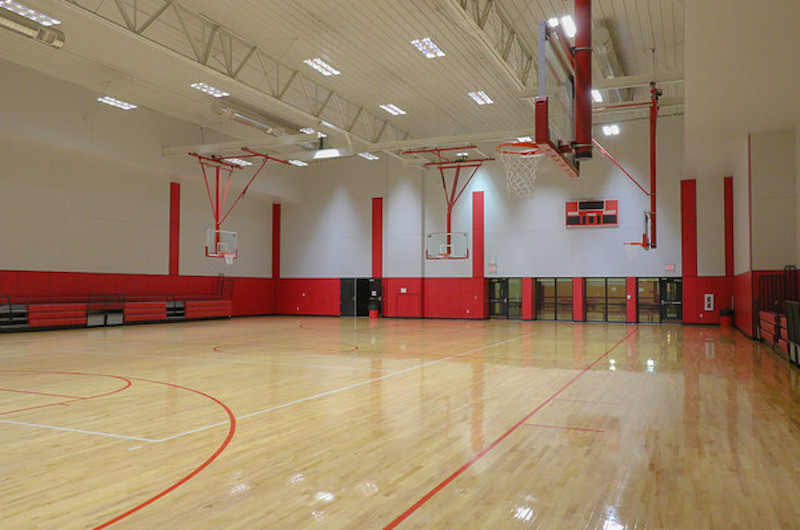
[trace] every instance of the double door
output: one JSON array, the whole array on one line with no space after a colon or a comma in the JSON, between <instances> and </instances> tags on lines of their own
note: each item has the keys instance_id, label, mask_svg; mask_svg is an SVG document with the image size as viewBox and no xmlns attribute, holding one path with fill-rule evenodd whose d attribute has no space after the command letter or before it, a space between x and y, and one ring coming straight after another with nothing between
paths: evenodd
<instances>
[{"instance_id":1,"label":"double door","mask_svg":"<svg viewBox=\"0 0 800 530\"><path fill-rule=\"evenodd\" d=\"M489 281L489 318L508 319L522 319L522 297L521 278L491 278Z\"/></svg>"}]
</instances>

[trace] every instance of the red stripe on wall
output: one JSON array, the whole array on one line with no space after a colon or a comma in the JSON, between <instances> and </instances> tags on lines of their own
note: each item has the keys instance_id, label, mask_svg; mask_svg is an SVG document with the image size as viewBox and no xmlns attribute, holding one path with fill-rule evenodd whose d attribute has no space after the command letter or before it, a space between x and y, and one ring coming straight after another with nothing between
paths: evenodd
<instances>
[{"instance_id":1,"label":"red stripe on wall","mask_svg":"<svg viewBox=\"0 0 800 530\"><path fill-rule=\"evenodd\" d=\"M473 258L472 262L473 266L473 278L484 278L484 192L478 191L472 193L472 212L473 246Z\"/></svg>"},{"instance_id":2,"label":"red stripe on wall","mask_svg":"<svg viewBox=\"0 0 800 530\"><path fill-rule=\"evenodd\" d=\"M372 278L382 278L383 274L382 269L383 241L383 208L382 210L383 200L381 197L374 197L372 200Z\"/></svg>"},{"instance_id":3,"label":"red stripe on wall","mask_svg":"<svg viewBox=\"0 0 800 530\"><path fill-rule=\"evenodd\" d=\"M535 315L534 311L535 307L535 298L534 279L529 277L524 277L522 280L522 320L533 320Z\"/></svg>"},{"instance_id":4,"label":"red stripe on wall","mask_svg":"<svg viewBox=\"0 0 800 530\"><path fill-rule=\"evenodd\" d=\"M751 139L751 135L748 133L747 140L748 173L747 177L748 179L748 220L749 242L749 271L753 271L753 251L752 236L753 232L752 225L752 162Z\"/></svg>"},{"instance_id":5,"label":"red stripe on wall","mask_svg":"<svg viewBox=\"0 0 800 530\"><path fill-rule=\"evenodd\" d=\"M583 278L574 277L573 280L573 321L585 321L585 283Z\"/></svg>"},{"instance_id":6,"label":"red stripe on wall","mask_svg":"<svg viewBox=\"0 0 800 530\"><path fill-rule=\"evenodd\" d=\"M696 180L681 180L681 231L682 253L682 272L684 277L697 277L697 228L696 205ZM687 294L684 287L684 299Z\"/></svg>"},{"instance_id":7,"label":"red stripe on wall","mask_svg":"<svg viewBox=\"0 0 800 530\"><path fill-rule=\"evenodd\" d=\"M637 278L633 277L626 277L626 322L631 323L636 323L638 320L638 285Z\"/></svg>"},{"instance_id":8,"label":"red stripe on wall","mask_svg":"<svg viewBox=\"0 0 800 530\"><path fill-rule=\"evenodd\" d=\"M725 177L724 182L724 222L725 244L725 270L726 276L731 277L734 275L734 243L733 220L733 177Z\"/></svg>"},{"instance_id":9,"label":"red stripe on wall","mask_svg":"<svg viewBox=\"0 0 800 530\"><path fill-rule=\"evenodd\" d=\"M281 224L281 204L275 203L274 202L272 210L272 278L276 279L280 277L280 246Z\"/></svg>"},{"instance_id":10,"label":"red stripe on wall","mask_svg":"<svg viewBox=\"0 0 800 530\"><path fill-rule=\"evenodd\" d=\"M179 250L180 228L180 183L174 182L170 182L170 197L169 256L169 274L175 276L179 275Z\"/></svg>"}]
</instances>

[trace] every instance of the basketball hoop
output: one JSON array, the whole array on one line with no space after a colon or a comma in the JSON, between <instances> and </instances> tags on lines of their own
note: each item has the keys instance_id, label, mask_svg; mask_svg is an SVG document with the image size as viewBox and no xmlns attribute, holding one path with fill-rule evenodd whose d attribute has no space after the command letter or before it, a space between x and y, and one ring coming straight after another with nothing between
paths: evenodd
<instances>
[{"instance_id":1,"label":"basketball hoop","mask_svg":"<svg viewBox=\"0 0 800 530\"><path fill-rule=\"evenodd\" d=\"M537 168L544 154L536 143L528 142L511 142L498 145L496 149L505 169L506 175L506 190L517 197L529 197L532 193L536 177Z\"/></svg>"},{"instance_id":2,"label":"basketball hoop","mask_svg":"<svg viewBox=\"0 0 800 530\"><path fill-rule=\"evenodd\" d=\"M236 253L232 252L227 252L222 254L223 259L224 258L226 265L231 265L233 264L235 259L236 259Z\"/></svg>"}]
</instances>

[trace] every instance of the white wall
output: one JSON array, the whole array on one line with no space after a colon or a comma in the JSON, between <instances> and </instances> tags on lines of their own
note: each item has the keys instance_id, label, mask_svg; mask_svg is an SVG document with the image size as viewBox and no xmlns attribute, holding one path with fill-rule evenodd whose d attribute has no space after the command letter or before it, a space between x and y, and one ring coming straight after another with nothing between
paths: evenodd
<instances>
[{"instance_id":1,"label":"white wall","mask_svg":"<svg viewBox=\"0 0 800 530\"><path fill-rule=\"evenodd\" d=\"M169 262L169 197L171 180L182 183L180 273L185 274L230 274L265 277L270 275L271 249L271 206L275 192L290 197L298 193L289 168L269 168L232 214L224 228L239 230L240 260L228 269L220 261L204 257L205 230L214 223L198 163L189 157L162 158L162 147L223 140L220 136L145 108L127 112L95 102L100 95L66 82L56 80L15 64L0 60L0 82L4 96L0 101L0 222L5 228L0 233L0 245L6 250L0 258L0 269L120 273L167 274ZM243 183L245 175L237 175L235 183Z\"/></svg>"},{"instance_id":2,"label":"white wall","mask_svg":"<svg viewBox=\"0 0 800 530\"><path fill-rule=\"evenodd\" d=\"M658 149L658 249L647 251L622 245L628 241L641 241L644 211L649 208L649 199L600 153L583 164L581 178L572 181L548 161L542 161L533 196L523 200L508 195L505 189L505 174L500 161L484 164L454 207L452 230L472 232L472 191L484 191L486 272L491 258L497 262L497 276L680 276L680 181L683 175L682 117L659 118ZM425 233L444 231L446 215L445 200L438 171L409 168L384 154L380 161L370 162L357 158L311 165L303 176L303 199L283 206L282 235L282 277L336 277L369 276L371 259L371 196L384 196L384 276L471 277L471 260L452 262L422 260ZM601 139L605 146L645 187L649 189L649 127L647 121L623 122L619 137ZM565 228L565 201L579 199L620 199L620 226L616 228ZM494 154L494 145L483 145L482 151ZM721 180L716 200L722 204ZM725 256L721 246L716 254Z\"/></svg>"},{"instance_id":3,"label":"white wall","mask_svg":"<svg viewBox=\"0 0 800 530\"><path fill-rule=\"evenodd\" d=\"M795 156L796 143L795 129L761 133L751 135L752 209L752 246L754 270L765 270L781 269L786 265L796 263L798 248L796 227L797 211L797 164Z\"/></svg>"}]
</instances>

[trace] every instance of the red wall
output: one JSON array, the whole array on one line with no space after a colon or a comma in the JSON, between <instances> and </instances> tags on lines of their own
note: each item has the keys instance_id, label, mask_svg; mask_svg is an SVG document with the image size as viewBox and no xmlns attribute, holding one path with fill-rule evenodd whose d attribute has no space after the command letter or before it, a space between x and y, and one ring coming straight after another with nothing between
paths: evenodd
<instances>
[{"instance_id":1,"label":"red wall","mask_svg":"<svg viewBox=\"0 0 800 530\"><path fill-rule=\"evenodd\" d=\"M636 277L626 277L626 323L634 323L638 322L638 282Z\"/></svg>"},{"instance_id":2,"label":"red wall","mask_svg":"<svg viewBox=\"0 0 800 530\"><path fill-rule=\"evenodd\" d=\"M719 313L721 309L730 309L732 305L732 298L734 291L734 282L732 277L684 277L682 282L683 296L683 322L690 324L720 324ZM714 294L714 311L708 311L704 310L704 294Z\"/></svg>"},{"instance_id":3,"label":"red wall","mask_svg":"<svg viewBox=\"0 0 800 530\"><path fill-rule=\"evenodd\" d=\"M477 319L488 318L488 282L482 278L425 278L422 280L423 286L423 317L428 318L466 318Z\"/></svg>"},{"instance_id":4,"label":"red wall","mask_svg":"<svg viewBox=\"0 0 800 530\"><path fill-rule=\"evenodd\" d=\"M585 321L585 284L583 278L574 277L573 280L573 320L578 322Z\"/></svg>"},{"instance_id":5,"label":"red wall","mask_svg":"<svg viewBox=\"0 0 800 530\"><path fill-rule=\"evenodd\" d=\"M390 317L421 318L423 315L423 300L422 296L423 288L422 278L383 278L383 316ZM405 288L405 292L401 291Z\"/></svg>"},{"instance_id":6,"label":"red wall","mask_svg":"<svg viewBox=\"0 0 800 530\"><path fill-rule=\"evenodd\" d=\"M340 301L340 278L312 279L289 279L283 278L277 284L276 302L275 307L278 314L322 315L335 316L341 313Z\"/></svg>"},{"instance_id":7,"label":"red wall","mask_svg":"<svg viewBox=\"0 0 800 530\"><path fill-rule=\"evenodd\" d=\"M217 276L185 276L60 272L22 271L0 271L0 294L9 296L12 302L24 303L57 299L64 302L73 301L82 301L90 294L124 293L128 300L161 298L174 295L178 298L216 298ZM233 314L237 316L270 314L274 312L273 281L268 278L232 278L234 282L233 305Z\"/></svg>"}]
</instances>

